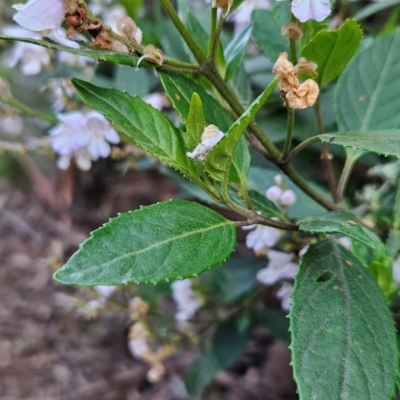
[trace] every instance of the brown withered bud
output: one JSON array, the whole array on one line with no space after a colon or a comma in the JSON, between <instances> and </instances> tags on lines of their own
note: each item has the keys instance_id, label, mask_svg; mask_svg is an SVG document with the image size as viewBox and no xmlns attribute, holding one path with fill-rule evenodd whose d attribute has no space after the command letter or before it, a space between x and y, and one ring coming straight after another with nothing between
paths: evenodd
<instances>
[{"instance_id":1,"label":"brown withered bud","mask_svg":"<svg viewBox=\"0 0 400 400\"><path fill-rule=\"evenodd\" d=\"M294 70L298 75L303 74L308 75L314 78L315 79L318 75L316 71L318 66L315 62L306 60L305 58L299 58L298 63L294 66Z\"/></svg>"},{"instance_id":2,"label":"brown withered bud","mask_svg":"<svg viewBox=\"0 0 400 400\"><path fill-rule=\"evenodd\" d=\"M318 85L313 79L308 79L296 88L294 87L286 93L286 99L289 107L296 109L303 109L314 105L318 97L319 93L319 89Z\"/></svg>"},{"instance_id":3,"label":"brown withered bud","mask_svg":"<svg viewBox=\"0 0 400 400\"><path fill-rule=\"evenodd\" d=\"M122 36L129 40L137 42L139 44L141 44L142 38L142 32L137 26L135 22L129 17L125 17L117 22L117 32Z\"/></svg>"},{"instance_id":4,"label":"brown withered bud","mask_svg":"<svg viewBox=\"0 0 400 400\"><path fill-rule=\"evenodd\" d=\"M212 5L211 3L212 8L226 8L230 9L233 3L233 0L212 0Z\"/></svg>"},{"instance_id":5,"label":"brown withered bud","mask_svg":"<svg viewBox=\"0 0 400 400\"><path fill-rule=\"evenodd\" d=\"M143 55L140 59L144 59L149 62L156 64L160 66L163 64L164 60L164 56L161 50L150 44L150 45L145 46L143 50Z\"/></svg>"},{"instance_id":6,"label":"brown withered bud","mask_svg":"<svg viewBox=\"0 0 400 400\"><path fill-rule=\"evenodd\" d=\"M287 38L297 40L303 36L303 33L301 29L296 23L292 22L283 26L282 25L281 32L282 36L289 37Z\"/></svg>"},{"instance_id":7,"label":"brown withered bud","mask_svg":"<svg viewBox=\"0 0 400 400\"><path fill-rule=\"evenodd\" d=\"M293 73L294 69L294 67L292 63L288 60L288 54L285 52L281 52L275 64L274 65L272 72L276 75L278 75L284 78L285 77L289 74Z\"/></svg>"},{"instance_id":8,"label":"brown withered bud","mask_svg":"<svg viewBox=\"0 0 400 400\"><path fill-rule=\"evenodd\" d=\"M94 39L103 29L103 25L101 21L97 18L88 18L87 12L85 8L71 5L65 15L65 21L69 24L69 28L67 32L68 35L73 35L77 33L88 32Z\"/></svg>"},{"instance_id":9,"label":"brown withered bud","mask_svg":"<svg viewBox=\"0 0 400 400\"><path fill-rule=\"evenodd\" d=\"M120 42L116 39L109 33L104 30L97 34L97 35L94 39L92 44L95 46L101 47L103 49L113 50L114 51L124 53L129 53L129 51L128 47Z\"/></svg>"}]
</instances>

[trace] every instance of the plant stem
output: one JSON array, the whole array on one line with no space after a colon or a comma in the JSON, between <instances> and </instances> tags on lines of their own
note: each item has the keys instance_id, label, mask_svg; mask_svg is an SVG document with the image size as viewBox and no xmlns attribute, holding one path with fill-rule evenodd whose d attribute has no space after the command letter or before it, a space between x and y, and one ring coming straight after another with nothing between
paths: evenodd
<instances>
[{"instance_id":1,"label":"plant stem","mask_svg":"<svg viewBox=\"0 0 400 400\"><path fill-rule=\"evenodd\" d=\"M223 13L221 13L220 19L219 19L214 39L212 43L211 58L213 60L215 60L217 52L220 36L224 25L225 17Z\"/></svg>"},{"instance_id":2,"label":"plant stem","mask_svg":"<svg viewBox=\"0 0 400 400\"><path fill-rule=\"evenodd\" d=\"M340 204L343 200L343 196L350 176L354 166L356 162L363 153L364 152L348 150L346 152L346 159L344 167L340 178L339 181L337 189L337 196Z\"/></svg>"},{"instance_id":3,"label":"plant stem","mask_svg":"<svg viewBox=\"0 0 400 400\"><path fill-rule=\"evenodd\" d=\"M11 97L13 96L1 99L1 103L7 104L14 108L18 109L23 115L40 119L45 121L52 125L57 123L58 121L56 117L52 114L38 111L32 109L19 100L14 97Z\"/></svg>"},{"instance_id":4,"label":"plant stem","mask_svg":"<svg viewBox=\"0 0 400 400\"><path fill-rule=\"evenodd\" d=\"M196 59L200 64L206 63L207 58L190 34L180 19L175 10L172 6L169 0L159 0L164 9L180 34L183 39L186 43Z\"/></svg>"},{"instance_id":5,"label":"plant stem","mask_svg":"<svg viewBox=\"0 0 400 400\"><path fill-rule=\"evenodd\" d=\"M269 159L277 164L277 165L292 181L317 202L329 210L335 210L337 207L308 185L293 169L289 164L282 164L278 162L281 156L279 151L272 142L256 124L254 122L248 126L254 135L268 152ZM211 82L224 98L235 113L240 116L244 111L239 101L226 83L220 76L217 71L212 69L210 74L210 68L202 73L207 77L207 79Z\"/></svg>"},{"instance_id":6,"label":"plant stem","mask_svg":"<svg viewBox=\"0 0 400 400\"><path fill-rule=\"evenodd\" d=\"M333 172L332 161L332 157L329 152L328 143L323 142L321 145L321 157L324 167L329 187L330 192L333 200L335 204L339 204L340 200L338 194L336 184L336 180ZM314 110L317 122L318 130L319 135L324 133L324 129L323 125L321 112L320 107L320 98L319 96L314 106Z\"/></svg>"},{"instance_id":7,"label":"plant stem","mask_svg":"<svg viewBox=\"0 0 400 400\"><path fill-rule=\"evenodd\" d=\"M211 8L211 28L209 40L208 57L208 58L212 58L214 44L216 35L217 19L217 8Z\"/></svg>"},{"instance_id":8,"label":"plant stem","mask_svg":"<svg viewBox=\"0 0 400 400\"><path fill-rule=\"evenodd\" d=\"M314 136L310 138L309 138L302 142L291 151L285 159L283 159L282 163L288 163L296 156L302 151L309 146L315 143L320 141L320 140L319 136Z\"/></svg>"},{"instance_id":9,"label":"plant stem","mask_svg":"<svg viewBox=\"0 0 400 400\"><path fill-rule=\"evenodd\" d=\"M292 136L293 132L295 115L295 111L292 107L288 107L288 116L287 127L287 131L285 139L284 146L282 154L281 159L284 160L286 159L289 153L291 145Z\"/></svg>"}]
</instances>

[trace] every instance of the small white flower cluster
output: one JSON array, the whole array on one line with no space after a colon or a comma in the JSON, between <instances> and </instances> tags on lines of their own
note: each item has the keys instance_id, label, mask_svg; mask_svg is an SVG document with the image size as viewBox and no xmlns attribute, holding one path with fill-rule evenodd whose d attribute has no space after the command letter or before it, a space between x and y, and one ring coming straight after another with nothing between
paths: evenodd
<instances>
[{"instance_id":1,"label":"small white flower cluster","mask_svg":"<svg viewBox=\"0 0 400 400\"><path fill-rule=\"evenodd\" d=\"M294 254L274 250L270 249L278 243L283 233L281 230L272 227L261 225L251 225L243 228L245 230L254 229L246 236L246 246L254 250L257 255L267 255L269 262L266 267L258 271L257 276L257 280L264 285L274 285L282 280L291 279L298 273L298 266L294 259ZM266 192L266 197L277 205L278 207L285 208L295 203L296 199L295 193L291 190L286 188L280 175L274 177L275 185L269 188ZM284 282L277 294L281 301L283 310L290 310L290 297L293 287L290 283Z\"/></svg>"},{"instance_id":2,"label":"small white flower cluster","mask_svg":"<svg viewBox=\"0 0 400 400\"><path fill-rule=\"evenodd\" d=\"M273 202L278 206L285 207L290 206L294 204L296 200L296 196L294 192L290 189L286 189L281 176L277 175L274 179L276 185L271 186L266 192L266 197Z\"/></svg>"},{"instance_id":3,"label":"small white flower cluster","mask_svg":"<svg viewBox=\"0 0 400 400\"><path fill-rule=\"evenodd\" d=\"M92 161L108 157L111 151L110 143L114 144L119 143L119 136L115 130L102 114L96 111L90 111L86 113L78 111L71 111L57 116L60 123L51 129L49 133L53 150L60 155L56 165L60 168L64 170L68 168L73 157L78 167L85 171L90 169Z\"/></svg>"},{"instance_id":4,"label":"small white flower cluster","mask_svg":"<svg viewBox=\"0 0 400 400\"><path fill-rule=\"evenodd\" d=\"M80 314L88 318L92 318L96 317L100 309L104 306L106 302L112 294L116 291L117 287L113 286L98 285L93 287L99 296L98 299L94 299L87 302L84 307L83 307L78 310Z\"/></svg>"},{"instance_id":5,"label":"small white flower cluster","mask_svg":"<svg viewBox=\"0 0 400 400\"><path fill-rule=\"evenodd\" d=\"M175 315L175 320L179 322L185 322L192 318L195 314L198 309L202 306L203 302L193 291L192 287L192 283L190 279L184 279L186 280L176 281L171 284L172 294L174 300L177 305L178 312Z\"/></svg>"}]
</instances>

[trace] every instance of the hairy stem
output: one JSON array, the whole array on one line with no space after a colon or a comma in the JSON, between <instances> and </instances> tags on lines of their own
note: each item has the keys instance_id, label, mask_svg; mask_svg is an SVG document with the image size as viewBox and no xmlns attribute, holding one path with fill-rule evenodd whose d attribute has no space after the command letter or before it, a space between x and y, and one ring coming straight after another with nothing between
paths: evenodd
<instances>
[{"instance_id":1,"label":"hairy stem","mask_svg":"<svg viewBox=\"0 0 400 400\"><path fill-rule=\"evenodd\" d=\"M330 192L333 200L335 204L339 204L340 200L337 193L336 180L333 172L332 161L332 157L329 152L328 143L321 143L321 157L324 167L329 187ZM324 133L324 129L323 125L321 112L320 107L320 98L318 97L314 107L315 114L317 122L318 130L319 135Z\"/></svg>"},{"instance_id":2,"label":"hairy stem","mask_svg":"<svg viewBox=\"0 0 400 400\"><path fill-rule=\"evenodd\" d=\"M281 158L282 160L286 159L290 151L291 144L294 125L295 114L295 110L293 108L289 107L288 108L287 133L285 139L284 146Z\"/></svg>"}]
</instances>

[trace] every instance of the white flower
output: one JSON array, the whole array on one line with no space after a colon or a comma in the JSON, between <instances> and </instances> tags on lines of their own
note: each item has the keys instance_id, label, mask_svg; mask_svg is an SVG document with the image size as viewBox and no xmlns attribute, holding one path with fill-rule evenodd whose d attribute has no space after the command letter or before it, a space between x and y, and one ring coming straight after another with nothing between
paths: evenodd
<instances>
[{"instance_id":1,"label":"white flower","mask_svg":"<svg viewBox=\"0 0 400 400\"><path fill-rule=\"evenodd\" d=\"M345 236L343 237L337 238L337 240L342 246L348 250L351 250L352 246L352 243L350 238Z\"/></svg>"},{"instance_id":2,"label":"white flower","mask_svg":"<svg viewBox=\"0 0 400 400\"><path fill-rule=\"evenodd\" d=\"M281 176L277 175L274 179L277 184L272 186L266 191L266 198L275 203L278 207L281 206L286 207L294 204L296 200L296 196L294 192L290 189L285 189Z\"/></svg>"},{"instance_id":3,"label":"white flower","mask_svg":"<svg viewBox=\"0 0 400 400\"><path fill-rule=\"evenodd\" d=\"M281 300L281 305L282 309L286 311L290 311L291 307L291 300L290 296L294 289L293 285L289 284L291 283L284 282L279 290L276 294L279 299Z\"/></svg>"},{"instance_id":4,"label":"white flower","mask_svg":"<svg viewBox=\"0 0 400 400\"><path fill-rule=\"evenodd\" d=\"M116 286L96 285L98 286L94 286L95 291L101 296L101 298L105 300L109 298L116 290Z\"/></svg>"},{"instance_id":5,"label":"white flower","mask_svg":"<svg viewBox=\"0 0 400 400\"><path fill-rule=\"evenodd\" d=\"M192 283L190 279L186 279L181 281L176 281L171 284L172 294L174 300L177 305L178 312L175 315L175 320L179 322L183 322L187 321L193 317L196 312L201 306L203 302L200 298L196 296L192 289Z\"/></svg>"},{"instance_id":6,"label":"white flower","mask_svg":"<svg viewBox=\"0 0 400 400\"><path fill-rule=\"evenodd\" d=\"M77 55L65 52L58 52L57 57L60 62L65 64L71 67L80 68L85 68L95 63L95 60L91 58Z\"/></svg>"},{"instance_id":7,"label":"white flower","mask_svg":"<svg viewBox=\"0 0 400 400\"><path fill-rule=\"evenodd\" d=\"M57 164L59 168L64 169L69 167L71 158L74 157L79 168L86 170L90 169L91 163L99 158L105 158L110 154L111 150L110 143L119 143L119 137L117 133L103 115L96 111L91 111L87 113L83 113L79 111L73 111L57 115L60 123L49 131L53 150L61 156Z\"/></svg>"},{"instance_id":8,"label":"white flower","mask_svg":"<svg viewBox=\"0 0 400 400\"><path fill-rule=\"evenodd\" d=\"M40 89L45 90L47 89L51 91L51 107L55 112L59 113L67 107L69 101L76 93L74 88L70 80L65 78L55 78L50 80ZM67 54L66 52L61 54Z\"/></svg>"},{"instance_id":9,"label":"white flower","mask_svg":"<svg viewBox=\"0 0 400 400\"><path fill-rule=\"evenodd\" d=\"M279 281L285 279L291 279L296 275L298 271L298 267L296 263L292 262L293 258L293 254L273 250L269 250L267 255L270 260L266 268L259 270L257 274L257 280L261 283L265 285L273 285Z\"/></svg>"},{"instance_id":10,"label":"white flower","mask_svg":"<svg viewBox=\"0 0 400 400\"><path fill-rule=\"evenodd\" d=\"M117 26L118 22L127 16L126 8L121 5L116 5L106 9L102 14L102 16L104 24L110 26L111 29L115 32L117 32Z\"/></svg>"},{"instance_id":11,"label":"white flower","mask_svg":"<svg viewBox=\"0 0 400 400\"><path fill-rule=\"evenodd\" d=\"M252 225L241 228L245 230L255 229L247 235L246 240L246 247L253 249L257 253L261 253L269 247L274 246L279 240L283 233L278 229L272 227L261 225Z\"/></svg>"},{"instance_id":12,"label":"white flower","mask_svg":"<svg viewBox=\"0 0 400 400\"><path fill-rule=\"evenodd\" d=\"M193 151L194 152L187 152L186 155L191 158L197 158L202 161L205 159L208 152L224 137L224 132L220 131L218 127L214 125L208 125L204 130L201 137L201 141Z\"/></svg>"},{"instance_id":13,"label":"white flower","mask_svg":"<svg viewBox=\"0 0 400 400\"><path fill-rule=\"evenodd\" d=\"M24 126L24 122L22 118L20 116L16 115L6 115L0 117L0 132L1 134L12 135L19 135L22 133Z\"/></svg>"},{"instance_id":14,"label":"white flower","mask_svg":"<svg viewBox=\"0 0 400 400\"><path fill-rule=\"evenodd\" d=\"M165 108L170 106L170 103L168 99L164 93L160 92L154 92L144 97L144 101L160 111L161 111Z\"/></svg>"},{"instance_id":15,"label":"white flower","mask_svg":"<svg viewBox=\"0 0 400 400\"><path fill-rule=\"evenodd\" d=\"M329 16L331 11L331 7L330 0L293 0L292 2L291 9L294 16L300 20L300 22L305 22L312 19L318 21L322 21Z\"/></svg>"},{"instance_id":16,"label":"white flower","mask_svg":"<svg viewBox=\"0 0 400 400\"><path fill-rule=\"evenodd\" d=\"M294 204L296 200L296 196L294 192L290 189L284 190L279 200L280 205L285 206L289 206Z\"/></svg>"},{"instance_id":17,"label":"white flower","mask_svg":"<svg viewBox=\"0 0 400 400\"><path fill-rule=\"evenodd\" d=\"M150 349L148 343L146 339L142 337L137 337L130 339L128 342L128 347L131 354L134 358L141 359L145 353L146 354Z\"/></svg>"},{"instance_id":18,"label":"white flower","mask_svg":"<svg viewBox=\"0 0 400 400\"><path fill-rule=\"evenodd\" d=\"M49 65L51 60L50 55L48 50L42 47L33 44L21 42L17 42L6 55L5 60L5 65L8 67L13 68L19 63L21 67L21 72L25 75L36 75L41 72L43 68ZM35 33L17 26L7 26L3 29L3 33L8 36L21 37L35 39L40 39L39 35Z\"/></svg>"},{"instance_id":19,"label":"white flower","mask_svg":"<svg viewBox=\"0 0 400 400\"><path fill-rule=\"evenodd\" d=\"M65 32L61 27L67 8L66 3L62 0L30 0L25 4L17 4L12 7L18 11L13 17L13 18L19 25L26 29L39 33L43 36L45 36L62 45L73 48L79 48L79 44L66 38Z\"/></svg>"}]
</instances>

